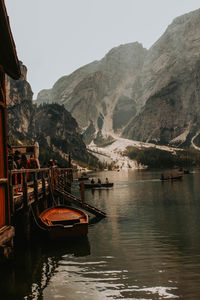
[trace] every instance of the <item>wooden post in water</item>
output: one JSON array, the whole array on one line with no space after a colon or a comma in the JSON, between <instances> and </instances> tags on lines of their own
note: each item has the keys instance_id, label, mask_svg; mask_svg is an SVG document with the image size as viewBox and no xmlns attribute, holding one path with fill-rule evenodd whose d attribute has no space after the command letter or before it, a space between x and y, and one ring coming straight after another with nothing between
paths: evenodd
<instances>
[{"instance_id":1,"label":"wooden post in water","mask_svg":"<svg viewBox=\"0 0 200 300\"><path fill-rule=\"evenodd\" d=\"M34 207L34 212L36 217L38 217L40 213L40 212L42 209L43 208L39 206L41 206L41 200L39 204L38 186L38 182L37 179L38 173L36 172L34 172L34 200L35 198Z\"/></svg>"},{"instance_id":2,"label":"wooden post in water","mask_svg":"<svg viewBox=\"0 0 200 300\"><path fill-rule=\"evenodd\" d=\"M42 183L42 187L43 201L43 209L46 209L47 207L46 191L45 182L45 177L44 172L41 173Z\"/></svg>"},{"instance_id":3,"label":"wooden post in water","mask_svg":"<svg viewBox=\"0 0 200 300\"><path fill-rule=\"evenodd\" d=\"M80 185L81 193L81 197L82 207L84 207L85 199L85 189L84 182L81 182Z\"/></svg>"},{"instance_id":4,"label":"wooden post in water","mask_svg":"<svg viewBox=\"0 0 200 300\"><path fill-rule=\"evenodd\" d=\"M25 240L28 241L30 240L30 219L28 205L28 190L27 181L27 177L25 172L23 172L23 205L24 206L23 213L23 225L22 223L23 228L23 232Z\"/></svg>"}]
</instances>

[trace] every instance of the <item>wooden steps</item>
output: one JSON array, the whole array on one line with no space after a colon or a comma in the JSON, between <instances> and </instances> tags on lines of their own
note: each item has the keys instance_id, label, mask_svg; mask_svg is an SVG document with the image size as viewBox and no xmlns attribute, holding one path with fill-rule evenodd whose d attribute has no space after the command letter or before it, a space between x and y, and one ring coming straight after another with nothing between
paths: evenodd
<instances>
[{"instance_id":1,"label":"wooden steps","mask_svg":"<svg viewBox=\"0 0 200 300\"><path fill-rule=\"evenodd\" d=\"M87 211L93 214L97 217L99 218L103 218L106 217L106 213L105 213L99 209L94 207L91 205L86 203L82 204L82 201L75 196L68 192L64 190L64 187L60 184L58 184L55 188L54 190L61 195L66 198L70 201L76 205L81 208L83 208Z\"/></svg>"}]
</instances>

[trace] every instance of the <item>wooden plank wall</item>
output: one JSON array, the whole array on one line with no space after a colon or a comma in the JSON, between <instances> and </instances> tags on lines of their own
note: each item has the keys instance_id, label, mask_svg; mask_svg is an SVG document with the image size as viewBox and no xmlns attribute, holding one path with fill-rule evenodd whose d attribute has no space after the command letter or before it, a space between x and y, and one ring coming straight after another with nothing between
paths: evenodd
<instances>
[{"instance_id":1,"label":"wooden plank wall","mask_svg":"<svg viewBox=\"0 0 200 300\"><path fill-rule=\"evenodd\" d=\"M10 213L8 197L8 174L7 153L7 130L6 109L5 84L5 74L2 67L0 65L0 227L9 224L9 215Z\"/></svg>"}]
</instances>

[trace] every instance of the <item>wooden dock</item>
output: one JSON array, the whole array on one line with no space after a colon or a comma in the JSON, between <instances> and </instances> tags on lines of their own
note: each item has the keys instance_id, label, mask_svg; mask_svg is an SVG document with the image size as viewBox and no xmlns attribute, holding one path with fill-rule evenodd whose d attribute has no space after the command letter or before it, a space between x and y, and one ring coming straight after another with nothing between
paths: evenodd
<instances>
[{"instance_id":1,"label":"wooden dock","mask_svg":"<svg viewBox=\"0 0 200 300\"><path fill-rule=\"evenodd\" d=\"M54 168L35 169L29 170L31 169L14 170L10 171L10 183L9 187L11 198L11 216L14 217L17 212L23 210L29 210L29 206L39 206L39 211L46 208L57 204L57 198L60 197L68 202L70 202L79 207L91 213L100 219L106 217L106 213L95 207L78 198L71 193L72 174L72 170L68 168L69 169L60 168L52 167ZM28 181L29 174L32 173L33 181ZM20 178L20 183L16 182ZM13 184L14 180L17 184Z\"/></svg>"},{"instance_id":2,"label":"wooden dock","mask_svg":"<svg viewBox=\"0 0 200 300\"><path fill-rule=\"evenodd\" d=\"M10 211L10 217L11 221L9 225L1 226L0 231L0 249L3 249L5 257L9 257L13 247L13 239L15 235L24 241L29 241L32 233L37 227L37 221L40 214L43 210L56 205L60 203L65 204L72 203L74 206L79 207L95 216L97 221L106 217L106 213L95 207L85 202L83 190L81 193L81 199L75 196L71 192L71 184L73 179L72 174L72 169L63 169L55 167L39 169L31 169L11 170L9 173L9 191L10 199L9 203Z\"/></svg>"},{"instance_id":3,"label":"wooden dock","mask_svg":"<svg viewBox=\"0 0 200 300\"><path fill-rule=\"evenodd\" d=\"M84 209L85 210L91 213L97 217L98 218L102 218L106 217L106 213L95 207L82 201L82 200L73 195L67 191L65 189L63 185L57 185L55 188L55 192L56 192L69 201L73 203L77 206Z\"/></svg>"}]
</instances>

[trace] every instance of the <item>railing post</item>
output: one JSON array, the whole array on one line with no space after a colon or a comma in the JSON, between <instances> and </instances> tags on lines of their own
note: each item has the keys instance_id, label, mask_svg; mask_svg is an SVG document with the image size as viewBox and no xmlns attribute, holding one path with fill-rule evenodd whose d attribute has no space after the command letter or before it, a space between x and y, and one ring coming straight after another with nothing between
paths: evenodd
<instances>
[{"instance_id":1,"label":"railing post","mask_svg":"<svg viewBox=\"0 0 200 300\"><path fill-rule=\"evenodd\" d=\"M37 176L37 172L34 172L34 194L35 202L38 203L38 187Z\"/></svg>"},{"instance_id":2,"label":"railing post","mask_svg":"<svg viewBox=\"0 0 200 300\"><path fill-rule=\"evenodd\" d=\"M56 187L58 183L58 168L56 167L54 167L54 186Z\"/></svg>"},{"instance_id":3,"label":"railing post","mask_svg":"<svg viewBox=\"0 0 200 300\"><path fill-rule=\"evenodd\" d=\"M46 197L46 193L45 184L44 172L42 171L41 175L42 183L42 187L43 199L47 198Z\"/></svg>"},{"instance_id":4,"label":"railing post","mask_svg":"<svg viewBox=\"0 0 200 300\"><path fill-rule=\"evenodd\" d=\"M10 208L11 216L15 215L14 214L15 209L13 195L13 190L12 181L12 177L13 175L11 171L9 171L9 187L10 203Z\"/></svg>"},{"instance_id":5,"label":"railing post","mask_svg":"<svg viewBox=\"0 0 200 300\"><path fill-rule=\"evenodd\" d=\"M42 187L43 201L43 208L46 209L47 207L47 203L46 192L45 179L45 175L43 171L42 171L41 175L42 183Z\"/></svg>"},{"instance_id":6,"label":"railing post","mask_svg":"<svg viewBox=\"0 0 200 300\"><path fill-rule=\"evenodd\" d=\"M28 198L27 183L27 179L26 174L27 173L23 172L23 198L24 208L27 208L28 206Z\"/></svg>"},{"instance_id":7,"label":"railing post","mask_svg":"<svg viewBox=\"0 0 200 300\"><path fill-rule=\"evenodd\" d=\"M50 169L50 181L52 193L54 190L54 171L52 166Z\"/></svg>"},{"instance_id":8,"label":"railing post","mask_svg":"<svg viewBox=\"0 0 200 300\"><path fill-rule=\"evenodd\" d=\"M25 240L28 241L30 240L30 217L28 207L28 192L27 177L25 172L23 172L23 202L24 206L23 213L23 226L22 230Z\"/></svg>"}]
</instances>

